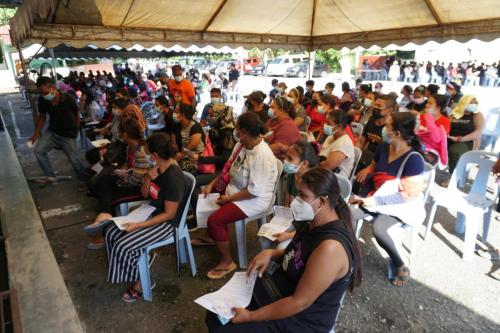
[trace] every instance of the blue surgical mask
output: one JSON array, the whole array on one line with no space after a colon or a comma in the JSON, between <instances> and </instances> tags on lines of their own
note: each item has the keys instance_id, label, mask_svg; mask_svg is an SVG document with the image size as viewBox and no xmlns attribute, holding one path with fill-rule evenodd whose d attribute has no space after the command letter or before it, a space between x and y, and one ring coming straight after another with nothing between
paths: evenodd
<instances>
[{"instance_id":1,"label":"blue surgical mask","mask_svg":"<svg viewBox=\"0 0 500 333\"><path fill-rule=\"evenodd\" d=\"M320 114L324 114L326 112L323 106L321 105L320 104L317 108L317 110Z\"/></svg>"},{"instance_id":2,"label":"blue surgical mask","mask_svg":"<svg viewBox=\"0 0 500 333\"><path fill-rule=\"evenodd\" d=\"M476 104L467 104L465 108L465 111L470 113L474 113L478 112L477 107L479 106Z\"/></svg>"},{"instance_id":3,"label":"blue surgical mask","mask_svg":"<svg viewBox=\"0 0 500 333\"><path fill-rule=\"evenodd\" d=\"M383 130L382 128L382 133L381 133L383 141L386 143L390 144L392 143L392 139L389 137L388 132L386 127L384 126Z\"/></svg>"},{"instance_id":4,"label":"blue surgical mask","mask_svg":"<svg viewBox=\"0 0 500 333\"><path fill-rule=\"evenodd\" d=\"M161 113L162 111L160 107L156 106L154 108L156 112Z\"/></svg>"},{"instance_id":5,"label":"blue surgical mask","mask_svg":"<svg viewBox=\"0 0 500 333\"><path fill-rule=\"evenodd\" d=\"M276 117L272 109L269 109L268 112L268 116L269 118L274 119Z\"/></svg>"},{"instance_id":6,"label":"blue surgical mask","mask_svg":"<svg viewBox=\"0 0 500 333\"><path fill-rule=\"evenodd\" d=\"M300 167L300 165L297 165L290 162L286 160L284 160L283 165L283 171L288 174L293 174L297 173Z\"/></svg>"},{"instance_id":7,"label":"blue surgical mask","mask_svg":"<svg viewBox=\"0 0 500 333\"><path fill-rule=\"evenodd\" d=\"M434 115L436 112L435 108L431 107L428 107L427 110L428 112Z\"/></svg>"},{"instance_id":8,"label":"blue surgical mask","mask_svg":"<svg viewBox=\"0 0 500 333\"><path fill-rule=\"evenodd\" d=\"M324 134L328 136L332 135L334 133L333 128L334 130L333 126L327 125L328 124L324 124L323 129Z\"/></svg>"},{"instance_id":9,"label":"blue surgical mask","mask_svg":"<svg viewBox=\"0 0 500 333\"><path fill-rule=\"evenodd\" d=\"M172 116L173 120L175 123L179 123L180 121L177 114L175 112Z\"/></svg>"},{"instance_id":10,"label":"blue surgical mask","mask_svg":"<svg viewBox=\"0 0 500 333\"><path fill-rule=\"evenodd\" d=\"M214 104L220 103L220 98L211 98L211 103Z\"/></svg>"},{"instance_id":11,"label":"blue surgical mask","mask_svg":"<svg viewBox=\"0 0 500 333\"><path fill-rule=\"evenodd\" d=\"M46 100L49 101L54 100L52 99L56 96L54 94L50 93L49 93L46 95L41 96Z\"/></svg>"}]
</instances>

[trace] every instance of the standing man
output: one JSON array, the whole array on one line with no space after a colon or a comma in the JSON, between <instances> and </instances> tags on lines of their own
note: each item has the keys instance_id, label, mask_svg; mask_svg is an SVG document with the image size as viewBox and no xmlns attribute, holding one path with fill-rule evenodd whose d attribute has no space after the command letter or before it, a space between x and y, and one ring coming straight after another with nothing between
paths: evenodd
<instances>
[{"instance_id":1,"label":"standing man","mask_svg":"<svg viewBox=\"0 0 500 333\"><path fill-rule=\"evenodd\" d=\"M196 111L196 105L195 92L194 88L192 84L189 80L185 79L183 75L183 68L179 65L174 65L172 68L172 73L175 80L168 81L168 86L170 97L176 95L176 93L180 94L182 99L182 103L185 104L192 105Z\"/></svg>"},{"instance_id":2,"label":"standing man","mask_svg":"<svg viewBox=\"0 0 500 333\"><path fill-rule=\"evenodd\" d=\"M48 77L43 76L37 79L36 85L40 96L38 100L38 104L39 114L36 123L35 131L31 139L32 144L39 141L36 145L34 151L38 162L46 178L43 182L46 184L52 184L57 183L57 179L47 154L53 149L57 148L62 150L70 162L76 174L79 181L79 188L84 188L84 168L77 156L76 140L80 123L80 116L77 104L72 96L57 89L53 81ZM41 136L41 131L45 124L47 112L49 115L49 125L47 130Z\"/></svg>"},{"instance_id":3,"label":"standing man","mask_svg":"<svg viewBox=\"0 0 500 333\"><path fill-rule=\"evenodd\" d=\"M231 86L233 93L236 89L240 73L239 72L236 68L235 64L233 62L230 66L229 78L229 82Z\"/></svg>"}]
</instances>

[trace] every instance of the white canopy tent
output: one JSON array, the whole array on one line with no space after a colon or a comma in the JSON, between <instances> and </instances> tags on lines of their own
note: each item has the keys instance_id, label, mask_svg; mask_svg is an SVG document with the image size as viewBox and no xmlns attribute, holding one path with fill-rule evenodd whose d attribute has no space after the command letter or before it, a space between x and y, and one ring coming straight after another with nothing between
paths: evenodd
<instances>
[{"instance_id":1,"label":"white canopy tent","mask_svg":"<svg viewBox=\"0 0 500 333\"><path fill-rule=\"evenodd\" d=\"M423 43L429 41L443 42L451 39L463 42L474 38L487 41L500 37L500 0L494 0L314 0L133 0L25 0L11 22L11 33L13 42L20 47L39 42L47 47L53 47L62 43L76 47L83 47L92 44L102 48L117 45L128 48L138 44L146 48L158 45L169 47L176 45L184 47L195 45L202 47L208 45L215 46L277 48L312 50L330 48L384 46L390 44Z\"/></svg>"}]
</instances>

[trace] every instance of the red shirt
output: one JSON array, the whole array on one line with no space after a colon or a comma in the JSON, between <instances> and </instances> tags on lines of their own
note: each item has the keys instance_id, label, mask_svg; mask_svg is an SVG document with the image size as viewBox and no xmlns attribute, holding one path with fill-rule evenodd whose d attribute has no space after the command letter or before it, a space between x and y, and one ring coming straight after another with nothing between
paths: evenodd
<instances>
[{"instance_id":1,"label":"red shirt","mask_svg":"<svg viewBox=\"0 0 500 333\"><path fill-rule=\"evenodd\" d=\"M450 119L448 117L442 116L440 118L435 121L438 126L443 126L445 130L447 135L450 133L451 123Z\"/></svg>"},{"instance_id":2,"label":"red shirt","mask_svg":"<svg viewBox=\"0 0 500 333\"><path fill-rule=\"evenodd\" d=\"M317 107L309 105L306 110L307 115L311 118L311 123L309 127L309 131L315 131L323 128L326 118L326 114L322 114L317 111Z\"/></svg>"}]
</instances>

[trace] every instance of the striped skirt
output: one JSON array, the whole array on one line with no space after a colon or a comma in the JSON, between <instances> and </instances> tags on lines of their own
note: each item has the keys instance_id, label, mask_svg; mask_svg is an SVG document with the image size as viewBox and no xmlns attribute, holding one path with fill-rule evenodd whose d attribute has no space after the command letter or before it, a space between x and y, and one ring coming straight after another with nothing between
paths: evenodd
<instances>
[{"instance_id":1,"label":"striped skirt","mask_svg":"<svg viewBox=\"0 0 500 333\"><path fill-rule=\"evenodd\" d=\"M173 236L174 229L171 224L163 223L151 227L138 229L130 233L120 230L114 223L105 230L105 239L109 265L108 278L109 282L113 283L136 282L139 278L138 261L144 248L148 246Z\"/></svg>"}]
</instances>

